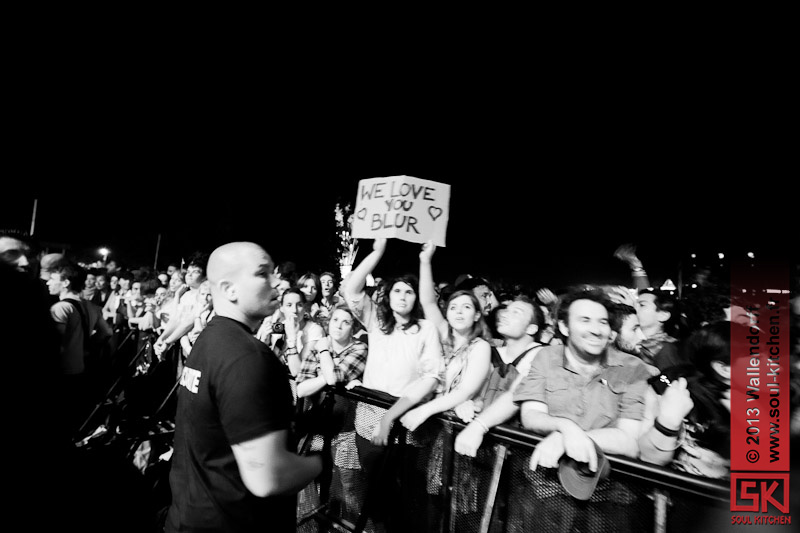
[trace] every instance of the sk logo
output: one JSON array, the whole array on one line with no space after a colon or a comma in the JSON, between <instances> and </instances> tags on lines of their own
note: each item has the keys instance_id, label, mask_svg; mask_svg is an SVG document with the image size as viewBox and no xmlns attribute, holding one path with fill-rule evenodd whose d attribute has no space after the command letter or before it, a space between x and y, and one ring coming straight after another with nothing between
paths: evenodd
<instances>
[{"instance_id":1,"label":"sk logo","mask_svg":"<svg viewBox=\"0 0 800 533\"><path fill-rule=\"evenodd\" d=\"M767 512L770 505L782 513L789 513L789 473L731 473L731 511L740 512ZM744 502L753 502L748 505Z\"/></svg>"}]
</instances>

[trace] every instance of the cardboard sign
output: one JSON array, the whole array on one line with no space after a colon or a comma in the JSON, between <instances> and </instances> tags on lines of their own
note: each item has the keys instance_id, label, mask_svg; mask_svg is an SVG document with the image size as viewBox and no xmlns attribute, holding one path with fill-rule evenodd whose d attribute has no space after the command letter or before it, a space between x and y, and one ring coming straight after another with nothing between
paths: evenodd
<instances>
[{"instance_id":1,"label":"cardboard sign","mask_svg":"<svg viewBox=\"0 0 800 533\"><path fill-rule=\"evenodd\" d=\"M352 235L356 238L396 238L415 243L423 243L431 239L436 246L444 247L449 214L450 185L409 176L393 176L388 177L364 179L359 181L352 226Z\"/></svg>"}]
</instances>

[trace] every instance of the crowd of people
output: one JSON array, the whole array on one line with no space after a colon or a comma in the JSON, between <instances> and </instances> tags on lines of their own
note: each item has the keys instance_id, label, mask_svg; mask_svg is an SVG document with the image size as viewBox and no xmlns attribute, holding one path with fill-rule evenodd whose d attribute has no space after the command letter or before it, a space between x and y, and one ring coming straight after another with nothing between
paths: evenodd
<instances>
[{"instance_id":1,"label":"crowd of people","mask_svg":"<svg viewBox=\"0 0 800 533\"><path fill-rule=\"evenodd\" d=\"M282 507L319 475L328 460L344 495L341 505L345 515L367 519L376 530L428 530L426 509L395 509L397 495L388 490L358 491L357 487L393 487L386 477L391 448L402 439L409 453L419 453L423 467L409 474L413 489L435 501L442 485L441 436L426 430L430 418L445 413L467 424L455 438L455 453L480 459L484 437L493 427L508 423L542 437L524 467L533 483L561 485L555 471L566 459L585 465L591 473L603 468L606 454L619 455L714 479L730 478L730 432L731 344L739 339L736 304L724 290L703 286L679 296L674 289L653 287L633 245L622 245L614 254L630 271L631 283L625 286L576 284L561 290L517 284L509 287L466 272L451 281L436 277L433 267L436 246L426 242L419 251L419 271L385 279L375 277L389 242L380 238L343 281L335 272L298 272L291 260L275 265L264 249L252 243L232 243L159 271L144 267L129 271L112 260L97 268L86 268L67 255L38 253L32 240L21 234L0 235L2 262L39 280L60 339L59 378L73 433L96 397L95 371L132 329L150 335L156 358L177 352L175 379L180 380L168 532L193 523L197 527L224 521L243 527L278 520L291 530L293 519ZM366 402L338 402L328 430L335 436L329 450L317 438L308 457L297 455L294 434L334 386L366 388L391 399L389 408ZM555 531L575 528L581 513L565 513L562 501L558 510L543 509L535 519ZM798 403L797 351L792 347L792 407ZM593 491L613 493L613 479L601 481ZM797 293L792 296L793 333L797 330ZM190 483L201 483L205 491L186 491ZM271 502L266 506L250 501L254 496Z\"/></svg>"}]
</instances>

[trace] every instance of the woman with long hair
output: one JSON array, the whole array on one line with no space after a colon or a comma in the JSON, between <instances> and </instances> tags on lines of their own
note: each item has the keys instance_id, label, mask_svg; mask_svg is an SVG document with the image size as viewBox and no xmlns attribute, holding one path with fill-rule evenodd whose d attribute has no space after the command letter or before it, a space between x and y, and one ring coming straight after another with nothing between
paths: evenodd
<instances>
[{"instance_id":1,"label":"woman with long hair","mask_svg":"<svg viewBox=\"0 0 800 533\"><path fill-rule=\"evenodd\" d=\"M364 372L363 386L396 397L396 401L387 409L365 402L358 402L355 416L356 440L360 461L369 479L370 495L373 499L369 506L371 519L390 527L397 526L399 531L407 531L411 525L403 522L407 519L423 517L412 509L393 520L388 517L393 502L398 495L392 491L382 492L379 487L391 486L398 490L390 478L381 478L381 465L390 444L390 432L395 421L434 392L440 380L440 372L443 363L441 342L436 328L431 321L426 320L418 297L418 282L415 275L405 274L388 281L385 290L376 302L365 293L366 278L375 268L384 254L387 242L384 237L374 240L373 250L351 273L344 285L344 293L347 304L368 332L369 354ZM410 483L419 490L424 490L425 472L414 470L405 472L414 480ZM413 444L413 435L408 435L411 446L406 447L407 454L420 451ZM391 468L382 472L390 476Z\"/></svg>"},{"instance_id":2,"label":"woman with long hair","mask_svg":"<svg viewBox=\"0 0 800 533\"><path fill-rule=\"evenodd\" d=\"M442 314L437 302L431 264L431 260L436 246L429 242L423 246L420 256L420 299L426 318L435 325L444 349L444 379L435 399L422 404L403 415L401 422L407 429L414 430L431 416L452 409L463 421L468 422L474 418L474 412L470 404L463 403L478 395L491 369L491 347L486 338L488 327L484 320L479 301L472 290L458 290L450 295L445 306L446 316Z\"/></svg>"}]
</instances>

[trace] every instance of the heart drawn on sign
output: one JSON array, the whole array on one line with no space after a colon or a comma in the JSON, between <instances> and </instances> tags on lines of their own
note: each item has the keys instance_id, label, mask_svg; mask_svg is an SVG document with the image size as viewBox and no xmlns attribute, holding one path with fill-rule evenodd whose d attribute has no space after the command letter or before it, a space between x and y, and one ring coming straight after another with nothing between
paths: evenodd
<instances>
[{"instance_id":1,"label":"heart drawn on sign","mask_svg":"<svg viewBox=\"0 0 800 533\"><path fill-rule=\"evenodd\" d=\"M356 214L357 218L361 220L364 220L366 215L366 208L361 208Z\"/></svg>"},{"instance_id":2,"label":"heart drawn on sign","mask_svg":"<svg viewBox=\"0 0 800 533\"><path fill-rule=\"evenodd\" d=\"M440 207L430 206L428 209L429 214L434 221L440 216L441 216L443 211Z\"/></svg>"}]
</instances>

